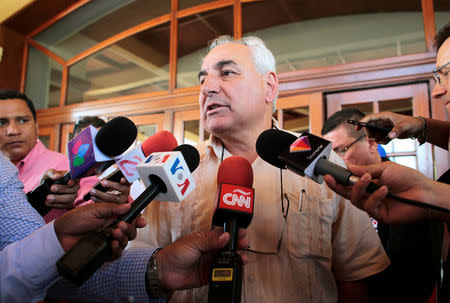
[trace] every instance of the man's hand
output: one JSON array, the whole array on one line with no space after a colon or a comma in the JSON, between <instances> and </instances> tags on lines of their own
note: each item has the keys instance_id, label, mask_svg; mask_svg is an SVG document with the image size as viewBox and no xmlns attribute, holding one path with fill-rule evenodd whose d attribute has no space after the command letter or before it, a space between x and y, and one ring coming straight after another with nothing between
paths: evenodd
<instances>
[{"instance_id":1,"label":"man's hand","mask_svg":"<svg viewBox=\"0 0 450 303\"><path fill-rule=\"evenodd\" d=\"M79 184L79 179L75 180L71 179L66 185L54 184L50 187L50 191L55 194L48 194L45 201L46 205L53 208L66 209L71 209L77 196L77 193L80 187ZM59 171L52 169L50 169L45 172L41 178L41 182L46 179L56 180L64 176L67 171Z\"/></svg>"},{"instance_id":2,"label":"man's hand","mask_svg":"<svg viewBox=\"0 0 450 303\"><path fill-rule=\"evenodd\" d=\"M214 255L227 244L230 238L230 233L225 233L219 229L215 229L207 232L198 232L181 238L170 245L160 250L156 257L156 262L158 265L162 288L168 290L183 289L187 289L200 286L206 284L209 280L210 268ZM248 247L248 241L245 237L246 231L242 229L239 232L239 237L238 246L240 249ZM241 255L243 262L247 263L247 256Z\"/></svg>"},{"instance_id":3,"label":"man's hand","mask_svg":"<svg viewBox=\"0 0 450 303\"><path fill-rule=\"evenodd\" d=\"M425 126L422 118L405 115L398 114L391 112L383 112L367 115L359 121L369 123L373 123L378 120L389 121L393 126L392 130L390 131L388 135L390 139L401 138L406 138L417 137L422 131ZM356 126L357 131L362 127ZM370 138L370 133L368 135Z\"/></svg>"},{"instance_id":4,"label":"man's hand","mask_svg":"<svg viewBox=\"0 0 450 303\"><path fill-rule=\"evenodd\" d=\"M91 198L94 202L99 203L115 203L120 204L127 203L130 192L130 188L131 184L127 182L126 178L122 177L120 182L115 182L104 180L100 184L109 190L106 192L99 191L93 188L90 190Z\"/></svg>"},{"instance_id":5,"label":"man's hand","mask_svg":"<svg viewBox=\"0 0 450 303\"><path fill-rule=\"evenodd\" d=\"M369 215L382 222L392 224L399 224L415 222L420 220L432 218L442 219L442 214L436 211L400 202L390 198L386 198L387 193L393 194L405 198L432 204L438 204L442 207L450 208L450 197L438 197L445 192L450 192L450 186L438 183L425 177L424 175L417 171L412 169L392 162L387 161L380 164L365 166L358 166L350 164L347 166L354 174L361 177L359 181L355 183L353 187L337 184L333 177L327 175L323 178L331 189L350 200L355 206L366 211ZM367 194L365 190L372 178L376 179L375 181L380 188L371 194Z\"/></svg>"},{"instance_id":6,"label":"man's hand","mask_svg":"<svg viewBox=\"0 0 450 303\"><path fill-rule=\"evenodd\" d=\"M100 204L95 204L87 205L71 210L55 220L54 224L55 232L64 251L68 251L83 236L89 232L100 230L110 224L119 216L127 212L130 208L130 204L125 204L119 205L111 203L104 203ZM137 218L131 225L124 222L120 222L117 227L112 233L114 239L111 244L112 248L112 259L118 258L128 243L128 240L132 240L136 237L137 229L146 226L146 220L142 218Z\"/></svg>"}]
</instances>

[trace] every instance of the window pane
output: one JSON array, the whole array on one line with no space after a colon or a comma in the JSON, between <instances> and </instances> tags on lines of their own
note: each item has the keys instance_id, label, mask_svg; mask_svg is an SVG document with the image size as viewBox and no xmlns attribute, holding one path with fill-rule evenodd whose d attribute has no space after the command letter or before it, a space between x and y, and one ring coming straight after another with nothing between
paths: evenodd
<instances>
[{"instance_id":1,"label":"window pane","mask_svg":"<svg viewBox=\"0 0 450 303\"><path fill-rule=\"evenodd\" d=\"M391 141L386 145L383 145L387 153L411 152L415 152L416 148L416 144L414 140L410 139L395 139Z\"/></svg>"},{"instance_id":2,"label":"window pane","mask_svg":"<svg viewBox=\"0 0 450 303\"><path fill-rule=\"evenodd\" d=\"M179 0L179 10L191 7L202 4L207 3L212 1L214 0Z\"/></svg>"},{"instance_id":3,"label":"window pane","mask_svg":"<svg viewBox=\"0 0 450 303\"><path fill-rule=\"evenodd\" d=\"M399 114L408 115L412 116L412 102L411 98L406 100L387 101L381 102L379 104L379 110L380 112L387 111L394 112Z\"/></svg>"},{"instance_id":4,"label":"window pane","mask_svg":"<svg viewBox=\"0 0 450 303\"><path fill-rule=\"evenodd\" d=\"M44 135L46 136L39 136L39 140L41 140L45 147L46 145L47 149L48 147L49 149L50 137L49 135Z\"/></svg>"},{"instance_id":5,"label":"window pane","mask_svg":"<svg viewBox=\"0 0 450 303\"><path fill-rule=\"evenodd\" d=\"M304 132L309 132L309 107L305 106L307 107L303 107L288 109L283 109L283 129L299 133Z\"/></svg>"},{"instance_id":6,"label":"window pane","mask_svg":"<svg viewBox=\"0 0 450 303\"><path fill-rule=\"evenodd\" d=\"M307 1L285 0L287 1L260 1L252 3L242 3L243 35L255 35L263 39L274 53L277 61L278 72L285 72L322 66L327 66L401 55L424 52L426 49L420 0L403 1L399 3L395 1L374 0L369 2L356 0L331 1L327 0Z\"/></svg>"},{"instance_id":7,"label":"window pane","mask_svg":"<svg viewBox=\"0 0 450 303\"><path fill-rule=\"evenodd\" d=\"M415 169L417 169L417 157L415 156L399 156L397 157L390 157L390 160L401 165L402 165Z\"/></svg>"},{"instance_id":8,"label":"window pane","mask_svg":"<svg viewBox=\"0 0 450 303\"><path fill-rule=\"evenodd\" d=\"M450 1L439 0L435 0L434 3L435 14L436 32L437 32L441 29L449 22L450 18Z\"/></svg>"},{"instance_id":9,"label":"window pane","mask_svg":"<svg viewBox=\"0 0 450 303\"><path fill-rule=\"evenodd\" d=\"M180 19L179 21L177 75L177 87L179 88L199 85L197 75L200 69L202 58L206 55L208 42L221 35L233 35L233 11L232 7L222 8L223 9L214 10Z\"/></svg>"},{"instance_id":10,"label":"window pane","mask_svg":"<svg viewBox=\"0 0 450 303\"><path fill-rule=\"evenodd\" d=\"M36 109L41 109L59 106L62 77L62 66L36 49L30 46L29 48L28 57L26 78L25 91L26 95L32 100Z\"/></svg>"},{"instance_id":11,"label":"window pane","mask_svg":"<svg viewBox=\"0 0 450 303\"><path fill-rule=\"evenodd\" d=\"M200 137L200 121L198 120L194 120L190 121L185 121L184 124L183 142L184 144L188 144L195 145L201 141L202 141ZM209 138L210 134L205 130L203 130L204 134L204 139L202 140L206 140Z\"/></svg>"},{"instance_id":12,"label":"window pane","mask_svg":"<svg viewBox=\"0 0 450 303\"><path fill-rule=\"evenodd\" d=\"M342 109L349 109L354 108L359 110L365 115L367 115L373 113L373 103L369 102L371 103L360 103L348 104L342 105Z\"/></svg>"},{"instance_id":13,"label":"window pane","mask_svg":"<svg viewBox=\"0 0 450 303\"><path fill-rule=\"evenodd\" d=\"M169 49L170 29L169 22L147 30L125 39L77 63L69 69L69 80L67 104L79 103L84 101L102 99L147 92L167 90L169 77Z\"/></svg>"},{"instance_id":14,"label":"window pane","mask_svg":"<svg viewBox=\"0 0 450 303\"><path fill-rule=\"evenodd\" d=\"M84 5L39 34L34 39L65 59L70 59L75 55L87 49L104 40L141 23L170 12L170 1L150 0L95 0Z\"/></svg>"},{"instance_id":15,"label":"window pane","mask_svg":"<svg viewBox=\"0 0 450 303\"><path fill-rule=\"evenodd\" d=\"M142 142L146 140L149 137L153 135L158 131L157 128L157 124L148 124L144 125L138 125L137 128L138 128L137 141Z\"/></svg>"}]
</instances>

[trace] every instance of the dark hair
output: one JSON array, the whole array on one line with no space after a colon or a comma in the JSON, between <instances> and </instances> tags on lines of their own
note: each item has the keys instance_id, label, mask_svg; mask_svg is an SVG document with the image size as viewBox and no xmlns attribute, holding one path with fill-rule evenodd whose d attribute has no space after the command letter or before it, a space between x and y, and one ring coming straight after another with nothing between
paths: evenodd
<instances>
[{"instance_id":1,"label":"dark hair","mask_svg":"<svg viewBox=\"0 0 450 303\"><path fill-rule=\"evenodd\" d=\"M90 125L91 125L97 128L101 127L107 123L102 119L98 117L94 116L83 116L85 117L80 117L76 123L73 130L73 136L77 135L82 130Z\"/></svg>"},{"instance_id":2,"label":"dark hair","mask_svg":"<svg viewBox=\"0 0 450 303\"><path fill-rule=\"evenodd\" d=\"M449 22L438 32L434 39L433 43L436 50L437 52L439 49L442 45L450 36L450 22Z\"/></svg>"},{"instance_id":3,"label":"dark hair","mask_svg":"<svg viewBox=\"0 0 450 303\"><path fill-rule=\"evenodd\" d=\"M336 112L326 120L320 134L324 135L332 131L341 125L344 125L350 135L356 138L362 130L358 131L355 130L354 125L347 123L347 120L356 120L358 121L365 116L359 109L352 108L341 110Z\"/></svg>"},{"instance_id":4,"label":"dark hair","mask_svg":"<svg viewBox=\"0 0 450 303\"><path fill-rule=\"evenodd\" d=\"M24 94L18 91L12 90L10 89L0 88L0 100L20 99L26 102L26 103L32 114L35 121L36 121L36 111L32 101Z\"/></svg>"}]
</instances>

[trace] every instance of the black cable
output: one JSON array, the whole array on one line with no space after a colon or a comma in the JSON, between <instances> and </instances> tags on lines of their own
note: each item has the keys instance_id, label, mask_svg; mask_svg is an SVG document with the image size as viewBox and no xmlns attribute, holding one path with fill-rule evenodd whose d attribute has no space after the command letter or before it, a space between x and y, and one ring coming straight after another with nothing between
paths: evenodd
<instances>
[{"instance_id":1,"label":"black cable","mask_svg":"<svg viewBox=\"0 0 450 303\"><path fill-rule=\"evenodd\" d=\"M419 201L404 198L391 194L387 194L386 198L390 198L406 204L414 205L420 207L432 209L449 214L450 214L450 209L448 209L438 206Z\"/></svg>"}]
</instances>

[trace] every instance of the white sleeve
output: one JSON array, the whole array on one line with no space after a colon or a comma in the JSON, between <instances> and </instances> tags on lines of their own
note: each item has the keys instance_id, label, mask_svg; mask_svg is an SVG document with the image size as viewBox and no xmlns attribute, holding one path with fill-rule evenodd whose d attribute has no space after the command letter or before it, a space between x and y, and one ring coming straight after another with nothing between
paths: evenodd
<instances>
[{"instance_id":1,"label":"white sleeve","mask_svg":"<svg viewBox=\"0 0 450 303\"><path fill-rule=\"evenodd\" d=\"M0 251L0 302L35 302L43 299L47 289L59 276L56 265L56 261L65 253L60 245L54 230L53 221L52 221L21 240L10 244Z\"/></svg>"}]
</instances>

